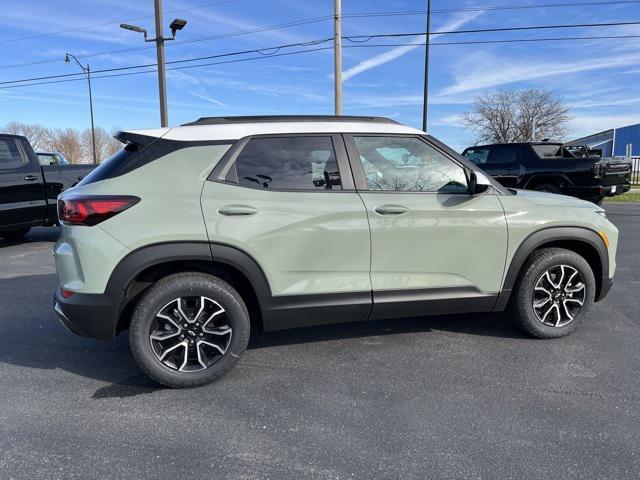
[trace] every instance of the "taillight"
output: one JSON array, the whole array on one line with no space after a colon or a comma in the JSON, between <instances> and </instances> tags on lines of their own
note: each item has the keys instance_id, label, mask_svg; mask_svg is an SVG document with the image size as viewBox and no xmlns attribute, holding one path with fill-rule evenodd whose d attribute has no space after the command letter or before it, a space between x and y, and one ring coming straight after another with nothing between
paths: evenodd
<instances>
[{"instance_id":1,"label":"taillight","mask_svg":"<svg viewBox=\"0 0 640 480\"><path fill-rule=\"evenodd\" d=\"M593 164L593 172L594 178L602 178L603 163L599 161Z\"/></svg>"},{"instance_id":2,"label":"taillight","mask_svg":"<svg viewBox=\"0 0 640 480\"><path fill-rule=\"evenodd\" d=\"M58 200L58 214L59 220L67 224L91 226L95 225L124 211L139 202L140 198L133 196L70 196L70 197Z\"/></svg>"}]
</instances>

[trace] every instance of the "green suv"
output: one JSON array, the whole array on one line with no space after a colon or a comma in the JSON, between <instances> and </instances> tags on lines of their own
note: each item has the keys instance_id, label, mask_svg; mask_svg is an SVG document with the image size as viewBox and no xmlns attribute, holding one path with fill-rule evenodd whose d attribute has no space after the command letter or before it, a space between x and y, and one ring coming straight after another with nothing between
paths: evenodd
<instances>
[{"instance_id":1,"label":"green suv","mask_svg":"<svg viewBox=\"0 0 640 480\"><path fill-rule=\"evenodd\" d=\"M525 331L538 338L560 338L576 328L591 305L607 295L613 280L618 232L598 205L568 197L540 192L507 190L435 138L387 119L370 117L287 116L203 118L181 127L121 132L117 136L126 146L57 200L62 233L54 249L59 285L53 305L63 324L77 334L109 340L128 328L132 354L142 369L157 382L174 387L200 386L221 376L235 364L253 334L292 327L427 315L507 310Z\"/></svg>"}]
</instances>

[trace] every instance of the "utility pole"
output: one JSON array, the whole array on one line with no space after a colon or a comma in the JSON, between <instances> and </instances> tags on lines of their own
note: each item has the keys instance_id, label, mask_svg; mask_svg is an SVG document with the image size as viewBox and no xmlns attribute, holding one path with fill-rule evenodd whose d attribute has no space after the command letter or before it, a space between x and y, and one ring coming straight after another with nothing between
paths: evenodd
<instances>
[{"instance_id":1,"label":"utility pole","mask_svg":"<svg viewBox=\"0 0 640 480\"><path fill-rule=\"evenodd\" d=\"M342 115L342 67L341 26L341 0L334 0L334 97L335 115Z\"/></svg>"},{"instance_id":2,"label":"utility pole","mask_svg":"<svg viewBox=\"0 0 640 480\"><path fill-rule=\"evenodd\" d=\"M165 59L164 50L163 22L162 0L154 0L155 14L155 26L156 38L155 38L157 54L157 63L160 109L161 127L167 127L168 125L167 99L166 86Z\"/></svg>"},{"instance_id":3,"label":"utility pole","mask_svg":"<svg viewBox=\"0 0 640 480\"><path fill-rule=\"evenodd\" d=\"M73 58L85 75L88 81L89 104L90 108L90 117L91 127L92 143L93 163L96 164L97 162L95 135L94 119L92 97L91 76L89 63L85 68L74 55L67 53L65 55L65 63L70 63L70 58Z\"/></svg>"},{"instance_id":4,"label":"utility pole","mask_svg":"<svg viewBox=\"0 0 640 480\"><path fill-rule=\"evenodd\" d=\"M162 4L162 0L154 0L156 37L153 39L148 39L147 30L139 26L127 24L120 24L121 28L144 34L144 38L145 42L156 42L157 60L158 80L160 107L161 127L168 127L168 115L166 86L166 75L164 49L164 41L175 40L176 32L183 29L187 22L186 20L178 18L174 19L169 26L172 36L170 37L164 37L162 24L163 20Z\"/></svg>"},{"instance_id":5,"label":"utility pole","mask_svg":"<svg viewBox=\"0 0 640 480\"><path fill-rule=\"evenodd\" d=\"M429 72L430 39L430 27L431 5L431 0L427 0L426 34L425 37L425 54L424 77L423 106L423 122L422 127L423 131L427 132L428 124L428 94Z\"/></svg>"}]
</instances>

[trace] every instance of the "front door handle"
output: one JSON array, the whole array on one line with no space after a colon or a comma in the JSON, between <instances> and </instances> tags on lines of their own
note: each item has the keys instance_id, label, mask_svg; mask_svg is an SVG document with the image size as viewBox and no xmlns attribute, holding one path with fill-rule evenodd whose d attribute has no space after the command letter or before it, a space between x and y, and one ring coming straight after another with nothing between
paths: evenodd
<instances>
[{"instance_id":1,"label":"front door handle","mask_svg":"<svg viewBox=\"0 0 640 480\"><path fill-rule=\"evenodd\" d=\"M256 208L246 205L228 205L219 208L218 211L221 215L230 216L247 216L252 215L258 212Z\"/></svg>"},{"instance_id":2,"label":"front door handle","mask_svg":"<svg viewBox=\"0 0 640 480\"><path fill-rule=\"evenodd\" d=\"M381 215L400 215L405 213L409 211L409 208L399 205L393 205L387 204L389 205L383 205L375 207L374 211Z\"/></svg>"},{"instance_id":3,"label":"front door handle","mask_svg":"<svg viewBox=\"0 0 640 480\"><path fill-rule=\"evenodd\" d=\"M26 175L24 178L25 181L34 181L38 180L38 176L32 175Z\"/></svg>"}]
</instances>

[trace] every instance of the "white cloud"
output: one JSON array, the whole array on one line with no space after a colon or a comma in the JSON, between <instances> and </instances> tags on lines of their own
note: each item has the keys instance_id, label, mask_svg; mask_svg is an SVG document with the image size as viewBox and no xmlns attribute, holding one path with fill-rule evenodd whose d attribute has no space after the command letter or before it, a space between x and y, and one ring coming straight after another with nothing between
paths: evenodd
<instances>
[{"instance_id":1,"label":"white cloud","mask_svg":"<svg viewBox=\"0 0 640 480\"><path fill-rule=\"evenodd\" d=\"M457 67L459 71L455 76L455 83L441 90L440 95L451 95L483 89L492 88L512 83L555 76L634 65L640 63L640 55L636 54L619 55L596 58L590 58L588 62L577 63L569 61L557 62L549 61L521 60L500 56L486 55L477 55L472 59L466 60Z\"/></svg>"},{"instance_id":2,"label":"white cloud","mask_svg":"<svg viewBox=\"0 0 640 480\"><path fill-rule=\"evenodd\" d=\"M418 36L409 41L410 45L406 46L400 46L386 52L377 55L361 62L343 72L343 82L359 74L389 62L403 56L418 47L424 40L424 36ZM466 12L456 15L452 20L441 26L439 30L446 31L455 30L469 22L480 16L483 12ZM432 39L439 35L432 35Z\"/></svg>"}]
</instances>

